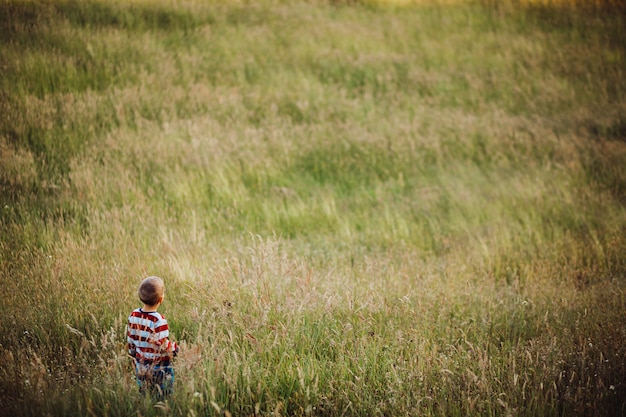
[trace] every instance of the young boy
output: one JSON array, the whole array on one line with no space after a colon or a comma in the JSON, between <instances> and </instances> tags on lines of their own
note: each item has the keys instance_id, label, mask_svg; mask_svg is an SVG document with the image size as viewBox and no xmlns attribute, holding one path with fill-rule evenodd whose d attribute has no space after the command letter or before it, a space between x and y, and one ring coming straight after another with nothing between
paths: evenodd
<instances>
[{"instance_id":1,"label":"young boy","mask_svg":"<svg viewBox=\"0 0 626 417\"><path fill-rule=\"evenodd\" d=\"M134 359L137 382L141 393L149 392L159 398L164 398L172 393L174 380L174 370L172 364L173 357L177 355L179 348L175 342L169 340L169 330L167 320L157 310L164 298L164 284L162 278L152 276L143 280L139 286L138 295L144 306L133 311L128 318L127 332L128 354Z\"/></svg>"}]
</instances>

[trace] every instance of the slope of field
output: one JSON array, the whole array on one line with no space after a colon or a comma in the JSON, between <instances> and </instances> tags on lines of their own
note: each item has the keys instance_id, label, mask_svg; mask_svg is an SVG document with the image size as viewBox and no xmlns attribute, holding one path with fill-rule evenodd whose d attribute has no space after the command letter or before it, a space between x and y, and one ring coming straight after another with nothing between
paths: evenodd
<instances>
[{"instance_id":1,"label":"slope of field","mask_svg":"<svg viewBox=\"0 0 626 417\"><path fill-rule=\"evenodd\" d=\"M624 8L618 3L527 2L211 1L3 1L0 5L0 293L4 309L0 327L0 415L240 415L599 416L624 415L626 404L626 100ZM165 278L167 297L161 309L182 349L176 364L176 393L164 404L139 396L124 345L126 316L139 305L135 292L142 277L155 274Z\"/></svg>"}]
</instances>

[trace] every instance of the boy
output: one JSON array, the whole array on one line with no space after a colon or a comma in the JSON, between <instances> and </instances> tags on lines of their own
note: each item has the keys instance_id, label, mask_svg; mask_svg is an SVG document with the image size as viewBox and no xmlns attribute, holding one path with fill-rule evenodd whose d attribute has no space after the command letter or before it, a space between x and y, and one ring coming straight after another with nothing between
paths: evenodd
<instances>
[{"instance_id":1,"label":"boy","mask_svg":"<svg viewBox=\"0 0 626 417\"><path fill-rule=\"evenodd\" d=\"M162 278L152 276L143 280L140 285L138 291L139 298L144 306L135 310L129 315L127 329L128 353L134 360L137 382L141 393L148 391L159 398L165 398L172 392L174 380L174 370L172 366L172 358L177 355L179 348L177 344L169 340L169 330L167 320L157 310L164 298L164 284Z\"/></svg>"}]
</instances>

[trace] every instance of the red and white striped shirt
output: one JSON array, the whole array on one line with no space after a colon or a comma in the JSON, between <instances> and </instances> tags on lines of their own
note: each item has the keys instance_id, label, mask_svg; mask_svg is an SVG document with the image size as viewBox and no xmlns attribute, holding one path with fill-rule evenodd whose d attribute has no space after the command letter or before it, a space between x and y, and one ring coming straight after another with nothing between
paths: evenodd
<instances>
[{"instance_id":1,"label":"red and white striped shirt","mask_svg":"<svg viewBox=\"0 0 626 417\"><path fill-rule=\"evenodd\" d=\"M146 363L168 365L172 356L178 349L177 344L169 340L169 329L167 321L159 312L145 312L140 308L133 311L128 318L127 332L128 354L141 363Z\"/></svg>"}]
</instances>

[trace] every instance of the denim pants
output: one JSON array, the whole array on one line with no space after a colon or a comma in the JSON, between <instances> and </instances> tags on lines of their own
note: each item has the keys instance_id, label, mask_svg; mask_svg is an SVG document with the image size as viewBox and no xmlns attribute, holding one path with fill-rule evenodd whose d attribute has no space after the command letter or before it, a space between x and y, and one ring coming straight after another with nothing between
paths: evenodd
<instances>
[{"instance_id":1,"label":"denim pants","mask_svg":"<svg viewBox=\"0 0 626 417\"><path fill-rule=\"evenodd\" d=\"M150 395L159 399L163 399L172 394L174 385L174 370L171 365L143 364L135 361L136 378L140 393L144 394L149 393Z\"/></svg>"}]
</instances>

